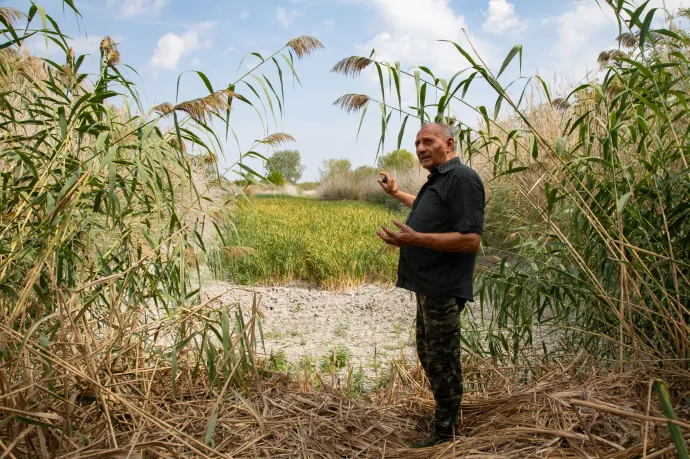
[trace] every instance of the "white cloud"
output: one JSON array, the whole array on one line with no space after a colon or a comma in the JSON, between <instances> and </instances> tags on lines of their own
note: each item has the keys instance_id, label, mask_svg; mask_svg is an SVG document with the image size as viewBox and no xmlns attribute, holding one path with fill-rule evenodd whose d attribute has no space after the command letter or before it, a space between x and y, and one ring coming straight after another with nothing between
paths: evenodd
<instances>
[{"instance_id":1,"label":"white cloud","mask_svg":"<svg viewBox=\"0 0 690 459\"><path fill-rule=\"evenodd\" d=\"M75 39L70 42L70 44L74 50L76 55L83 54L93 54L99 51L100 43L104 37L102 36L89 36L87 37L80 37ZM118 41L113 38L116 43L120 43Z\"/></svg>"},{"instance_id":2,"label":"white cloud","mask_svg":"<svg viewBox=\"0 0 690 459\"><path fill-rule=\"evenodd\" d=\"M181 35L170 32L158 40L157 46L151 59L150 64L155 73L160 70L176 70L181 59L185 56L193 52L203 48L209 48L212 44L212 39L205 37L210 29L216 26L214 22L208 21L194 25L190 30Z\"/></svg>"},{"instance_id":3,"label":"white cloud","mask_svg":"<svg viewBox=\"0 0 690 459\"><path fill-rule=\"evenodd\" d=\"M276 11L276 16L279 23L285 28L289 28L296 18L298 13L297 10L293 9L289 10L289 11L282 7L278 7Z\"/></svg>"},{"instance_id":4,"label":"white cloud","mask_svg":"<svg viewBox=\"0 0 690 459\"><path fill-rule=\"evenodd\" d=\"M617 23L613 11L609 6L602 2L601 6L594 0L583 0L578 2L569 10L559 16L543 19L542 24L548 22L549 26L558 31L557 40L552 47L550 64L555 68L563 70L569 77L574 77L578 80L584 77L587 71L592 71L598 69L597 59L600 52L609 49L618 48L616 38L619 32ZM666 7L673 14L681 5L687 4L687 0L651 0L646 9ZM663 9L655 12L654 27L660 26L666 18Z\"/></svg>"},{"instance_id":5,"label":"white cloud","mask_svg":"<svg viewBox=\"0 0 690 459\"><path fill-rule=\"evenodd\" d=\"M373 0L367 3L378 11L384 29L367 43L354 45L360 55L368 56L372 48L376 50L377 58L391 62L400 61L404 66L417 65L426 65L436 72L440 72L446 76L451 75L468 66L467 62L452 45L438 42L439 38L467 44L461 29L467 30L467 24L464 17L455 13L449 5L449 0ZM492 60L489 46L470 35L472 42L484 59Z\"/></svg>"},{"instance_id":6,"label":"white cloud","mask_svg":"<svg viewBox=\"0 0 690 459\"><path fill-rule=\"evenodd\" d=\"M240 13L239 17L242 19L246 19L250 17L250 11L246 9L243 9Z\"/></svg>"},{"instance_id":7,"label":"white cloud","mask_svg":"<svg viewBox=\"0 0 690 459\"><path fill-rule=\"evenodd\" d=\"M334 20L332 19L328 19L323 22L324 25L329 28L334 26Z\"/></svg>"},{"instance_id":8,"label":"white cloud","mask_svg":"<svg viewBox=\"0 0 690 459\"><path fill-rule=\"evenodd\" d=\"M107 2L109 6L116 9L122 16L129 17L146 15L157 14L166 6L169 4L170 0L108 0Z\"/></svg>"},{"instance_id":9,"label":"white cloud","mask_svg":"<svg viewBox=\"0 0 690 459\"><path fill-rule=\"evenodd\" d=\"M233 52L235 50L235 46L231 45L229 45L224 51L225 55L226 54Z\"/></svg>"},{"instance_id":10,"label":"white cloud","mask_svg":"<svg viewBox=\"0 0 690 459\"><path fill-rule=\"evenodd\" d=\"M196 58L193 58L191 62L193 66L198 66L201 62L201 60L200 59L195 57Z\"/></svg>"},{"instance_id":11,"label":"white cloud","mask_svg":"<svg viewBox=\"0 0 690 459\"><path fill-rule=\"evenodd\" d=\"M34 36L22 43L32 55L43 57L50 57L58 59L64 55L64 51L51 41L48 41L46 48L46 39L42 36ZM90 35L75 38L68 41L68 45L73 48L76 55L87 54L98 56L99 52L100 43L104 37L96 35ZM115 35L111 37L116 44L121 44L125 39L119 35Z\"/></svg>"},{"instance_id":12,"label":"white cloud","mask_svg":"<svg viewBox=\"0 0 690 459\"><path fill-rule=\"evenodd\" d=\"M601 51L616 46L615 41L617 33L617 26L612 10L605 5L600 6L593 0L587 0L576 4L574 8L554 19L555 28L558 32L558 38L552 49L553 60L555 67L563 70L579 79L583 77L586 70L595 70L597 66L597 57Z\"/></svg>"},{"instance_id":13,"label":"white cloud","mask_svg":"<svg viewBox=\"0 0 690 459\"><path fill-rule=\"evenodd\" d=\"M486 19L483 25L483 29L494 34L500 35L511 29L519 29L522 25L520 19L515 12L515 5L505 0L490 0L487 12L486 13Z\"/></svg>"}]
</instances>

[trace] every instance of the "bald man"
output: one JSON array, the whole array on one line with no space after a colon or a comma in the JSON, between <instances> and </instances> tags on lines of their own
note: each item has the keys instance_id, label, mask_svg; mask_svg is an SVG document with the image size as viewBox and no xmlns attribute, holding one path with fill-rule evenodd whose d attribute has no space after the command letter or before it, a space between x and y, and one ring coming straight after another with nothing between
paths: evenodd
<instances>
[{"instance_id":1,"label":"bald man","mask_svg":"<svg viewBox=\"0 0 690 459\"><path fill-rule=\"evenodd\" d=\"M475 171L461 163L455 152L455 142L452 129L445 124L429 123L423 126L416 136L416 153L421 166L429 172L428 179L417 196L403 192L389 172L382 171L379 183L383 190L411 209L406 224L393 220L399 231L394 231L384 226L376 233L387 244L400 248L397 286L415 292L417 303L416 330L416 346L420 362L430 382L436 404L435 416L428 439L411 446L421 448L452 440L455 436L459 409L463 393L460 345L460 315L467 301L473 301L473 276L476 254L479 248L483 227L485 200L483 183Z\"/></svg>"}]
</instances>

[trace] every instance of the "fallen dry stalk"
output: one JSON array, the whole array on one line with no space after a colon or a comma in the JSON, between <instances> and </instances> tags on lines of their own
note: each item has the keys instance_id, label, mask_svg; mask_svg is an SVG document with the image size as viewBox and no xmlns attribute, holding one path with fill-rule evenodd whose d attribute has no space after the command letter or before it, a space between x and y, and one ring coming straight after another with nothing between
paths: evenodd
<instances>
[{"instance_id":1,"label":"fallen dry stalk","mask_svg":"<svg viewBox=\"0 0 690 459\"><path fill-rule=\"evenodd\" d=\"M680 421L666 418L649 416L637 413L628 412L611 407L599 404L577 400L569 399L568 403L577 406L587 407L596 410L603 411L621 416L635 418L644 421L648 421L669 424L673 424L685 429L690 430L690 424Z\"/></svg>"}]
</instances>

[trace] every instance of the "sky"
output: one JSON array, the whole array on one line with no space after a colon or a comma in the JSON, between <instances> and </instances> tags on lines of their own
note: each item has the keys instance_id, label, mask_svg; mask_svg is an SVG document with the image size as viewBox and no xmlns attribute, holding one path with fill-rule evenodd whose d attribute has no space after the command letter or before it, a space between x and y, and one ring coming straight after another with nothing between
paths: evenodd
<instances>
[{"instance_id":1,"label":"sky","mask_svg":"<svg viewBox=\"0 0 690 459\"><path fill-rule=\"evenodd\" d=\"M370 106L358 138L359 115L348 114L332 104L342 94L361 93L380 98L379 82L372 67L356 79L329 72L339 60L354 55L368 56L375 48L377 59L400 63L403 69L424 65L446 79L468 65L452 45L438 40L464 41L463 30L486 63L496 71L515 44L523 44L524 54L521 74L516 59L501 80L506 84L519 77L538 74L552 83L552 97L562 96L582 81L596 76L597 56L602 50L616 48L617 24L607 8L593 0L329 0L73 0L83 16L78 19L57 0L36 0L72 39L76 54L89 54L87 70L95 71L100 40L107 35L116 41L124 63L137 70L122 69L137 85L145 110L161 103L192 99L208 93L200 79L187 70L198 70L207 75L216 89L222 89L259 62L250 52L269 55L283 47L290 39L304 35L317 37L325 47L295 64L302 85L285 76L285 113L274 123L269 111L265 126L252 109L246 106L233 109L232 124L240 144L221 130L224 147L221 157L221 170L230 167L240 155L268 133L287 132L298 142L283 146L299 150L306 168L302 181L317 180L323 160L333 158L348 158L354 167L375 164L381 126L379 107ZM465 98L471 105L493 107L497 96L486 86L473 85ZM56 48L47 46L42 38L28 43L31 54L65 60ZM396 148L398 119L392 118L386 152ZM675 10L684 0L651 0L650 5ZM413 103L414 81L403 81L403 102ZM0 4L27 11L31 3L27 0L1 0ZM466 124L473 125L477 115L467 108L457 113ZM413 152L414 127L409 127L402 147ZM277 83L274 69L262 70ZM519 81L513 90L521 91Z\"/></svg>"}]
</instances>

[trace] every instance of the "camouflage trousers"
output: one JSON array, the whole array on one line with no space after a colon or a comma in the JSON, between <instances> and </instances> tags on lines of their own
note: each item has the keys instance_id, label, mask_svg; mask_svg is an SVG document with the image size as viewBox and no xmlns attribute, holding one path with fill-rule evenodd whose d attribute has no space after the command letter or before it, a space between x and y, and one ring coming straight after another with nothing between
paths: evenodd
<instances>
[{"instance_id":1,"label":"camouflage trousers","mask_svg":"<svg viewBox=\"0 0 690 459\"><path fill-rule=\"evenodd\" d=\"M417 294L416 339L417 352L422 366L430 383L436 404L435 419L435 430L450 432L457 421L458 413L463 393L463 383L461 363L460 315L465 305L465 300L452 297L435 297Z\"/></svg>"}]
</instances>

